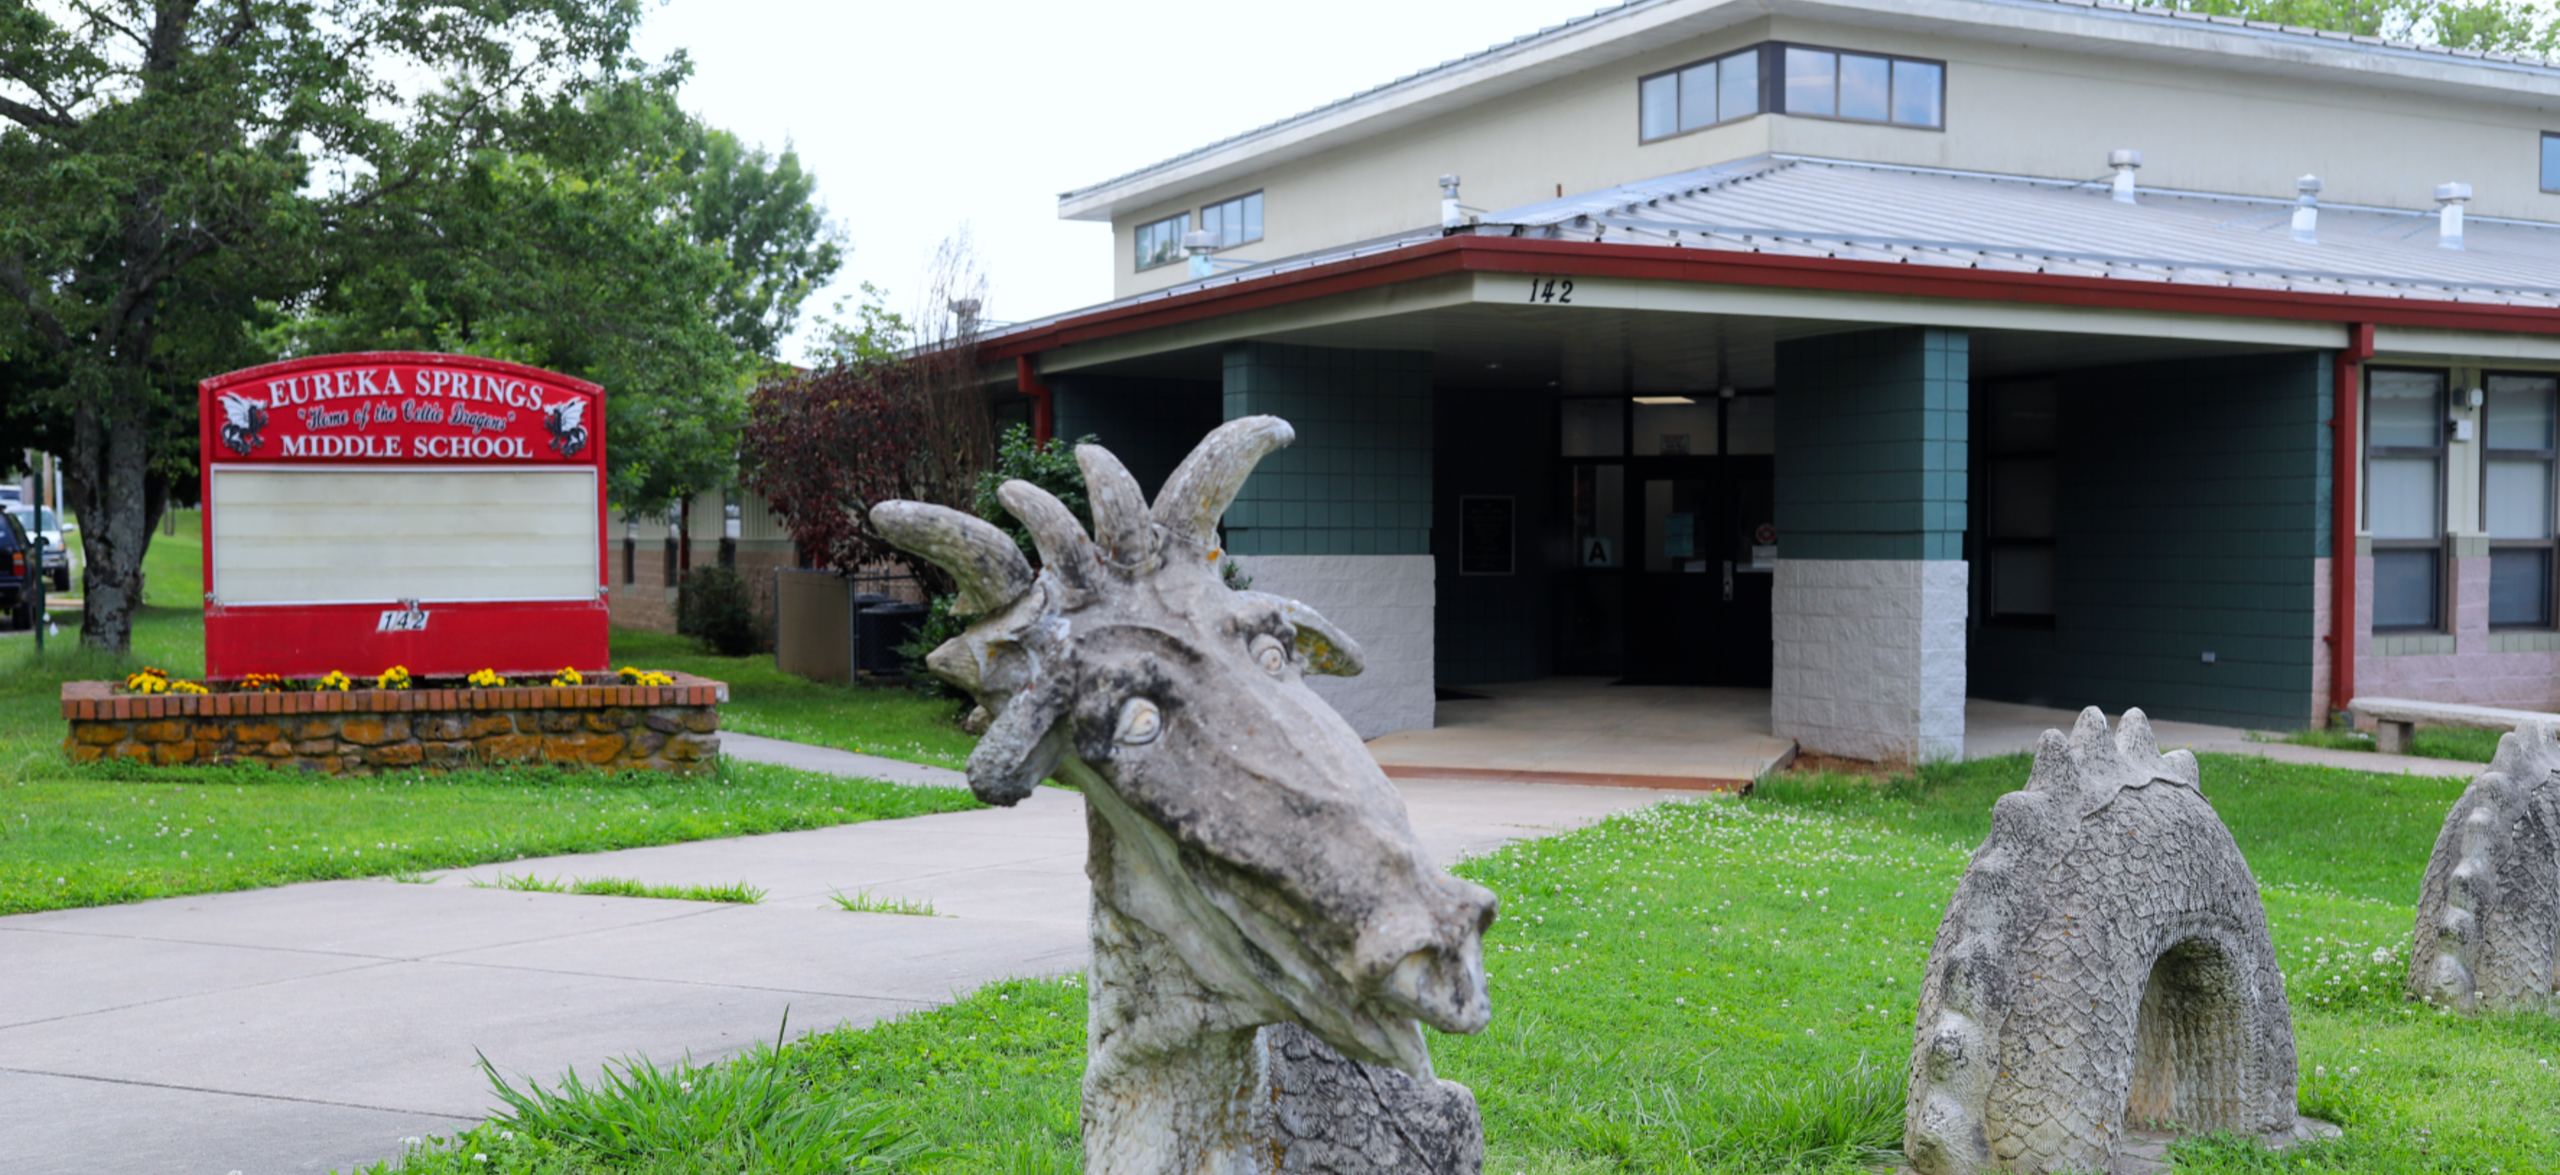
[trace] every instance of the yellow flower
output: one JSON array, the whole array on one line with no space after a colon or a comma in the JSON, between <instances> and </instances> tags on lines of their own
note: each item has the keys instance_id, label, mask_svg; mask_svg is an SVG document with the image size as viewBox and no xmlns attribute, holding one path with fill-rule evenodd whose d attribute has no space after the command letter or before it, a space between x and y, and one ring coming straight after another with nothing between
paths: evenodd
<instances>
[{"instance_id":1,"label":"yellow flower","mask_svg":"<svg viewBox=\"0 0 2560 1175\"><path fill-rule=\"evenodd\" d=\"M626 666L619 671L618 675L627 683L636 686L664 686L673 684L673 676L662 672L640 670L635 667Z\"/></svg>"},{"instance_id":2,"label":"yellow flower","mask_svg":"<svg viewBox=\"0 0 2560 1175\"><path fill-rule=\"evenodd\" d=\"M504 687L507 683L504 677L495 673L493 669L485 668L471 674L467 679L468 683L474 686L487 688Z\"/></svg>"},{"instance_id":3,"label":"yellow flower","mask_svg":"<svg viewBox=\"0 0 2560 1175\"><path fill-rule=\"evenodd\" d=\"M564 668L556 673L550 684L554 686L576 686L584 684L583 676L573 668Z\"/></svg>"},{"instance_id":4,"label":"yellow flower","mask_svg":"<svg viewBox=\"0 0 2560 1175\"><path fill-rule=\"evenodd\" d=\"M182 680L169 683L167 688L172 692L186 694L206 694L211 692L208 688L195 682Z\"/></svg>"},{"instance_id":5,"label":"yellow flower","mask_svg":"<svg viewBox=\"0 0 2560 1175\"><path fill-rule=\"evenodd\" d=\"M275 692L285 686L285 681L280 675L271 673L251 673L242 678L238 684L238 689L243 692Z\"/></svg>"},{"instance_id":6,"label":"yellow flower","mask_svg":"<svg viewBox=\"0 0 2560 1175\"><path fill-rule=\"evenodd\" d=\"M332 671L316 682L315 689L346 691L351 687L351 679L340 671Z\"/></svg>"},{"instance_id":7,"label":"yellow flower","mask_svg":"<svg viewBox=\"0 0 2560 1175\"><path fill-rule=\"evenodd\" d=\"M146 694L159 694L167 691L171 686L164 673L154 669L147 669L127 677L125 685L129 691Z\"/></svg>"},{"instance_id":8,"label":"yellow flower","mask_svg":"<svg viewBox=\"0 0 2560 1175\"><path fill-rule=\"evenodd\" d=\"M377 676L377 688L388 690L406 689L410 687L410 674L404 667L394 666Z\"/></svg>"}]
</instances>

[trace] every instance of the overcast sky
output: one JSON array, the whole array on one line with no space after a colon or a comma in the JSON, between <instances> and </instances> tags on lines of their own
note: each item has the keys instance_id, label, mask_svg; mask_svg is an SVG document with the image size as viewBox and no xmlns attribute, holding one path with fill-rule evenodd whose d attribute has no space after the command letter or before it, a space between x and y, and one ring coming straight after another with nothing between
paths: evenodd
<instances>
[{"instance_id":1,"label":"overcast sky","mask_svg":"<svg viewBox=\"0 0 2560 1175\"><path fill-rule=\"evenodd\" d=\"M867 280L890 290L893 308L911 307L936 244L966 224L991 281L990 317L1018 320L1107 300L1111 286L1109 226L1057 218L1057 195L1595 9L1597 0L1474 0L1460 5L1394 0L1321 0L1236 4L1139 0L1059 0L929 4L859 0L670 0L648 17L640 47L653 58L684 48L697 66L683 101L709 122L773 149L792 143L852 248L835 287L812 298L804 317Z\"/></svg>"}]
</instances>

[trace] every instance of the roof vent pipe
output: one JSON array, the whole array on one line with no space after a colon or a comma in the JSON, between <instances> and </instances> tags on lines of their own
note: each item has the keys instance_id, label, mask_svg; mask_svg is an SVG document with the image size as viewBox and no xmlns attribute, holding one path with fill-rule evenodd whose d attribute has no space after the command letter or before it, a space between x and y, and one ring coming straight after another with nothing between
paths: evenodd
<instances>
[{"instance_id":1,"label":"roof vent pipe","mask_svg":"<svg viewBox=\"0 0 2560 1175\"><path fill-rule=\"evenodd\" d=\"M2135 149L2118 149L2110 152L2109 163L2114 170L2112 197L2116 203L2136 204L2135 173L2143 164L2142 152Z\"/></svg>"},{"instance_id":2,"label":"roof vent pipe","mask_svg":"<svg viewBox=\"0 0 2560 1175\"><path fill-rule=\"evenodd\" d=\"M2458 182L2450 182L2436 185L2433 196L2439 202L2439 247L2448 249L2464 250L2463 206L2472 196L2471 184Z\"/></svg>"},{"instance_id":3,"label":"roof vent pipe","mask_svg":"<svg viewBox=\"0 0 2560 1175\"><path fill-rule=\"evenodd\" d=\"M2317 194L2322 188L2322 182L2316 175L2306 174L2297 179L2298 203L2292 215L2291 238L2297 242L2317 244L2316 231L2318 216L2318 203Z\"/></svg>"},{"instance_id":4,"label":"roof vent pipe","mask_svg":"<svg viewBox=\"0 0 2560 1175\"><path fill-rule=\"evenodd\" d=\"M1441 189L1441 223L1444 230L1452 230L1462 227L1464 220L1459 197L1460 177L1454 173L1441 175L1438 182Z\"/></svg>"}]
</instances>

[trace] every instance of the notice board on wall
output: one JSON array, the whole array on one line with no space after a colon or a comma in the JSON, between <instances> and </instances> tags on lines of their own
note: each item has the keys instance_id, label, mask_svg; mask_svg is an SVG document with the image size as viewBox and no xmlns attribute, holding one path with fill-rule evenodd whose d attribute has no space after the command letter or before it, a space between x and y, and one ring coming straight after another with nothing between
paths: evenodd
<instances>
[{"instance_id":1,"label":"notice board on wall","mask_svg":"<svg viewBox=\"0 0 2560 1175\"><path fill-rule=\"evenodd\" d=\"M419 675L466 674L485 667L515 675L604 669L608 659L603 388L555 372L475 357L411 353L372 353L315 357L235 372L200 384L207 677L229 680L251 673L372 675L398 664Z\"/></svg>"}]
</instances>

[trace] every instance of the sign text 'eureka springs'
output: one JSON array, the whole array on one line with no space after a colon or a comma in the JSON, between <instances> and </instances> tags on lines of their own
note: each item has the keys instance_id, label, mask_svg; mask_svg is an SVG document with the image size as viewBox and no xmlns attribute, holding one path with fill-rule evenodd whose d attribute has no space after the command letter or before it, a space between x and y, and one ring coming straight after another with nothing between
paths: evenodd
<instances>
[{"instance_id":1,"label":"sign text 'eureka springs'","mask_svg":"<svg viewBox=\"0 0 2560 1175\"><path fill-rule=\"evenodd\" d=\"M422 366L407 367L383 365L303 372L220 391L218 441L234 461L286 458L333 459L503 461L578 461L588 448L591 404L586 395L496 373Z\"/></svg>"}]
</instances>

